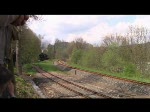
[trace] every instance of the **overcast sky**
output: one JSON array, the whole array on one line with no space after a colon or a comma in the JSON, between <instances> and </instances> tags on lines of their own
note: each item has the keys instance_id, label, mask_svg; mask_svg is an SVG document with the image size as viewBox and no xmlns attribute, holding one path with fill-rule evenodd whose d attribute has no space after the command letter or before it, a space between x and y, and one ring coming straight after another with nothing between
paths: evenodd
<instances>
[{"instance_id":1,"label":"overcast sky","mask_svg":"<svg viewBox=\"0 0 150 112\"><path fill-rule=\"evenodd\" d=\"M93 44L97 44L101 43L104 36L108 34L114 33L123 34L128 31L127 30L129 25L134 25L143 26L149 28L150 28L150 15L42 15L43 20L41 21L33 21L29 23L29 26L37 35L40 34L44 36L44 40L45 40L48 42L53 44L56 38L69 42L75 39L76 38L81 37L87 42Z\"/></svg>"}]
</instances>

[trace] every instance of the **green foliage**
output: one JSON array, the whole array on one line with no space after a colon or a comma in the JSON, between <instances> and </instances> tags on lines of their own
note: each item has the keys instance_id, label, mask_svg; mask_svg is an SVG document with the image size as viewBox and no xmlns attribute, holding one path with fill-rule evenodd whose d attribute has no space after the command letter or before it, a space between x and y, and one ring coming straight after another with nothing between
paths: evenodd
<instances>
[{"instance_id":1,"label":"green foliage","mask_svg":"<svg viewBox=\"0 0 150 112\"><path fill-rule=\"evenodd\" d=\"M64 42L62 39L62 41L58 39L57 40L56 38L55 43L53 47L55 49L51 51L54 53L54 58L57 59L65 60L69 58L69 55L67 51L69 46L69 43L68 42Z\"/></svg>"},{"instance_id":2,"label":"green foliage","mask_svg":"<svg viewBox=\"0 0 150 112\"><path fill-rule=\"evenodd\" d=\"M133 30L131 27L129 34L129 35L123 36L119 35L109 35L104 38L102 46L93 47L92 45L85 42L82 38L78 38L70 43L56 39L54 45L49 44L47 48L44 52L45 52L49 55L50 59L61 59L66 61L68 58L71 63L90 68L97 70L102 70L109 74L115 74L122 75L122 77L134 77L140 70L140 73L145 75L145 74L149 75L149 65L147 65L147 61L148 63L150 59L150 51L149 42L146 43L146 39L145 35L144 30L140 29L134 30L138 32L133 32ZM39 38L35 38L36 36L29 31L27 35L26 34L27 41L26 39L23 44L22 53L24 53L22 59L23 59L23 63L29 63L34 62L38 59L36 57L41 50L40 49L40 40ZM51 65L47 65L45 62L37 63L40 64L38 65L48 70L50 66L53 72L56 69ZM140 31L144 33L143 36L140 33ZM137 35L130 35L130 34L134 33ZM142 44L141 42L145 42L145 43ZM27 36L28 35L30 35L30 37Z\"/></svg>"},{"instance_id":3,"label":"green foliage","mask_svg":"<svg viewBox=\"0 0 150 112\"><path fill-rule=\"evenodd\" d=\"M77 49L74 49L72 54L71 57L71 62L76 63L74 64L78 64L81 60L82 54L82 50L78 49L80 50Z\"/></svg>"},{"instance_id":4,"label":"green foliage","mask_svg":"<svg viewBox=\"0 0 150 112\"><path fill-rule=\"evenodd\" d=\"M54 46L50 44L49 44L47 48L48 51L47 52L49 59L54 59Z\"/></svg>"},{"instance_id":5,"label":"green foliage","mask_svg":"<svg viewBox=\"0 0 150 112\"><path fill-rule=\"evenodd\" d=\"M97 68L97 70L100 66L101 68L101 54L97 51L100 51L94 48L91 48L87 50L83 52L83 53L80 64L86 67L95 68Z\"/></svg>"},{"instance_id":6,"label":"green foliage","mask_svg":"<svg viewBox=\"0 0 150 112\"><path fill-rule=\"evenodd\" d=\"M23 72L24 72L28 75L33 75L37 73L35 69L33 68L31 64L25 64L23 67Z\"/></svg>"},{"instance_id":7,"label":"green foliage","mask_svg":"<svg viewBox=\"0 0 150 112\"><path fill-rule=\"evenodd\" d=\"M21 62L24 64L30 63L34 62L38 60L38 56L41 52L41 47L40 49L41 44L41 40L29 29L24 29L22 34L21 35L20 40L21 46L20 50L21 58Z\"/></svg>"},{"instance_id":8,"label":"green foliage","mask_svg":"<svg viewBox=\"0 0 150 112\"><path fill-rule=\"evenodd\" d=\"M136 74L136 66L134 64L130 63L126 64L126 65L124 69L125 76L126 75L130 75L128 76Z\"/></svg>"},{"instance_id":9,"label":"green foliage","mask_svg":"<svg viewBox=\"0 0 150 112\"><path fill-rule=\"evenodd\" d=\"M116 45L112 45L108 47L108 49L104 54L102 58L103 68L112 72L123 72L123 70L125 62L124 61L118 53L119 51L117 46Z\"/></svg>"}]
</instances>

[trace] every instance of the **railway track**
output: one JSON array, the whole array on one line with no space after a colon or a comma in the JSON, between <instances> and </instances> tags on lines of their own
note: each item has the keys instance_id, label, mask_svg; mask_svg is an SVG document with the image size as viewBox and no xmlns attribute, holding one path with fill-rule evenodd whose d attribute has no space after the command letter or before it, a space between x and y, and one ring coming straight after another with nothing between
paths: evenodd
<instances>
[{"instance_id":1,"label":"railway track","mask_svg":"<svg viewBox=\"0 0 150 112\"><path fill-rule=\"evenodd\" d=\"M111 76L106 74L97 73L95 72L91 72L87 70L82 70L78 68L74 67L73 67L62 61L58 60L56 63L56 65L59 65L62 69L73 69L73 72L69 72L77 76L81 76L83 80L83 77L90 77L95 78L100 80L100 82L92 84L93 86L95 85L101 87L102 87L104 83L104 88L105 86L105 84L112 87L113 88L106 87L107 89L106 91L101 88L100 88L104 94L106 94L105 93L114 98L150 98L150 91L149 86L150 88L150 83L143 82L137 81L130 79L124 78L120 78L115 76ZM85 75L82 75L82 71L83 73ZM90 80L89 81L90 83ZM85 82L86 84L86 81Z\"/></svg>"},{"instance_id":2,"label":"railway track","mask_svg":"<svg viewBox=\"0 0 150 112\"><path fill-rule=\"evenodd\" d=\"M78 68L67 65L62 61L58 60L57 62L59 62L57 63L63 66L65 66L69 68L75 69L81 71L87 72L92 74L95 75L103 76L111 78L120 80L132 83L137 84L143 85L150 86L150 83L142 82L129 79L125 78L120 78L115 76L111 76L104 74L97 73L95 72L91 72L86 70L82 70Z\"/></svg>"},{"instance_id":3,"label":"railway track","mask_svg":"<svg viewBox=\"0 0 150 112\"><path fill-rule=\"evenodd\" d=\"M72 82L62 78L51 73L49 73L43 70L36 66L33 66L33 69L34 67L37 71L38 72L43 76L53 81L54 82L55 82L59 85L65 88L70 91L74 92L76 94L86 98L112 98L112 97L99 92L97 92L93 90L82 86L78 84L76 84Z\"/></svg>"}]
</instances>

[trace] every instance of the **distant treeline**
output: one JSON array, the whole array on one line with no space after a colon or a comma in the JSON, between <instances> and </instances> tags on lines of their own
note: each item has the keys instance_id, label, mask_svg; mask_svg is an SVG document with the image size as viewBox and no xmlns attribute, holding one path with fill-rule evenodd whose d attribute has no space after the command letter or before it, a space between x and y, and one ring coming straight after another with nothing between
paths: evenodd
<instances>
[{"instance_id":1,"label":"distant treeline","mask_svg":"<svg viewBox=\"0 0 150 112\"><path fill-rule=\"evenodd\" d=\"M34 33L29 29L25 29L20 39L21 45L21 61L23 64L36 62L39 58L39 54L40 54L43 49L43 52L43 53L47 54L49 59L59 59L75 64L99 70L105 70L114 73L123 73L127 75L142 74L140 75L149 76L150 74L150 40L149 31L148 29L144 27L130 26L128 31L126 35L111 34L104 37L103 36L103 40L102 44L95 46L84 41L84 37L82 38L76 38L74 41L70 42L66 42L62 40L56 39L54 45L50 44L44 49L44 51L41 42L42 37L41 36Z\"/></svg>"},{"instance_id":2,"label":"distant treeline","mask_svg":"<svg viewBox=\"0 0 150 112\"><path fill-rule=\"evenodd\" d=\"M104 70L109 71L113 73L123 73L127 75L141 74L146 75L150 75L150 64L149 66L150 60L150 38L148 29L144 27L130 26L128 31L126 35L124 36L116 34L111 34L104 37L102 44L98 46L94 46L84 41L84 38L78 38L75 40L71 42L67 42L56 39L54 45L50 44L48 45L47 49L44 50L45 53L49 55L50 59L59 59L83 66L88 67L99 70Z\"/></svg>"}]
</instances>

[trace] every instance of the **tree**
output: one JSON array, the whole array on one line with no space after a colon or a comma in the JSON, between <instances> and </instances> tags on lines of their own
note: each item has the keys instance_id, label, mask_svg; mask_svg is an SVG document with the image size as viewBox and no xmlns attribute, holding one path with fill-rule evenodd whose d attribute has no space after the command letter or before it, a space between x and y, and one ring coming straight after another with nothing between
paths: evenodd
<instances>
[{"instance_id":1,"label":"tree","mask_svg":"<svg viewBox=\"0 0 150 112\"><path fill-rule=\"evenodd\" d=\"M20 37L20 42L21 46L20 47L21 59L21 63L23 64L30 63L34 62L38 60L38 56L41 52L41 41L39 37L30 29L24 29L24 31L23 31L21 36Z\"/></svg>"},{"instance_id":2,"label":"tree","mask_svg":"<svg viewBox=\"0 0 150 112\"><path fill-rule=\"evenodd\" d=\"M74 49L72 54L71 57L71 62L75 64L79 64L82 58L83 50L79 49Z\"/></svg>"},{"instance_id":3,"label":"tree","mask_svg":"<svg viewBox=\"0 0 150 112\"><path fill-rule=\"evenodd\" d=\"M56 39L54 45L54 51L55 55L54 53L55 57L54 55L55 58L64 60L64 61L69 58L69 54L67 52L67 48L68 50L69 43L62 40L62 41L58 39Z\"/></svg>"},{"instance_id":4,"label":"tree","mask_svg":"<svg viewBox=\"0 0 150 112\"><path fill-rule=\"evenodd\" d=\"M148 35L149 29L146 28L142 26L141 27L137 26L129 26L129 29L127 37L129 41L129 43L131 47L131 59L134 64L136 64L137 68L141 71L142 74L149 74L150 71L146 71L145 67L146 69L148 65L147 65L149 53L148 54L149 49L148 44L145 44L149 42L149 37Z\"/></svg>"}]
</instances>

